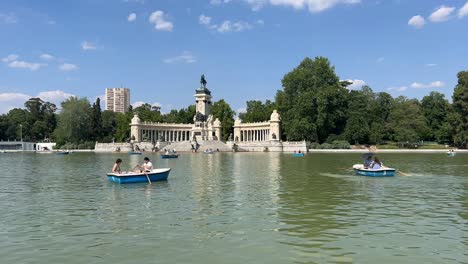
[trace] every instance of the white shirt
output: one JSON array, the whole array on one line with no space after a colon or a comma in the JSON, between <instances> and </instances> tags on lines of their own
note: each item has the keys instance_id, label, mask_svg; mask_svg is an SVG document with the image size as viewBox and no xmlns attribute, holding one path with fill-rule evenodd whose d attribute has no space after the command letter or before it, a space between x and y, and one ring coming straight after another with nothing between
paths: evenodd
<instances>
[{"instance_id":1,"label":"white shirt","mask_svg":"<svg viewBox=\"0 0 468 264\"><path fill-rule=\"evenodd\" d=\"M147 171L151 171L153 168L152 164L149 160L147 163L143 163L143 168Z\"/></svg>"}]
</instances>

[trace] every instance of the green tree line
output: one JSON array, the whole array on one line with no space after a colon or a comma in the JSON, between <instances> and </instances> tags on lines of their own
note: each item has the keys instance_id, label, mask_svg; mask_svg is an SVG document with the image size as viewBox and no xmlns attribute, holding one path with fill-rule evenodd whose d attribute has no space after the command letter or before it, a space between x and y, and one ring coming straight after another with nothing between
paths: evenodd
<instances>
[{"instance_id":1,"label":"green tree line","mask_svg":"<svg viewBox=\"0 0 468 264\"><path fill-rule=\"evenodd\" d=\"M420 100L400 96L396 98L385 92L375 92L368 86L364 86L359 90L350 90L346 88L352 83L345 81L341 81L327 58L318 57L314 59L306 58L282 79L283 90L277 91L274 102L248 101L246 112L239 115L246 122L257 122L269 120L272 109L277 109L282 117L282 139L295 141L302 140L320 143L331 143L337 140L344 140L352 144L378 144L390 141L402 144L412 144L423 141L434 141L444 144L449 144L466 149L468 142L468 71L458 72L458 83L454 90L451 104L442 93L434 91Z\"/></svg>"},{"instance_id":2,"label":"green tree line","mask_svg":"<svg viewBox=\"0 0 468 264\"><path fill-rule=\"evenodd\" d=\"M172 123L192 123L195 112L195 105L177 110L173 110L163 115L158 108L148 104L144 104L135 108L131 107L127 113L117 113L110 111L101 111L99 97L92 105L87 98L70 97L61 103L61 109L58 113L56 106L49 102L45 102L39 98L32 98L24 103L25 108L16 108L11 110L6 114L0 116L0 140L18 140L22 139L26 141L55 141L59 147L71 149L76 148L93 148L96 141L107 143L112 142L128 142L130 138L130 123L134 114L138 114L142 121ZM219 100L212 105L212 114L221 120L222 126L222 131L225 141L232 131L235 113L224 100Z\"/></svg>"},{"instance_id":3,"label":"green tree line","mask_svg":"<svg viewBox=\"0 0 468 264\"><path fill-rule=\"evenodd\" d=\"M294 141L304 140L320 143L331 143L335 141L346 141L352 144L378 144L389 141L403 144L412 144L423 141L434 141L444 144L449 144L462 148L468 148L468 71L458 72L458 84L455 86L451 103L441 93L434 91L420 100L401 96L394 98L386 92L374 92L370 86L364 86L359 90L348 90L349 82L340 80L328 59L323 57L318 57L314 59L306 58L295 68L283 77L281 90L277 91L274 101L247 101L246 112L238 115L245 122L255 122L268 121L274 108L278 110L282 118L282 139ZM34 97L24 103L25 108L16 108L0 116L0 140L19 140L22 134L23 140L38 141L47 140L56 141L60 147L64 145L69 148L81 148L94 146L94 142L125 142L130 140L130 123L134 113L138 114L142 121L174 123L192 123L195 112L195 105L162 114L158 108L146 103L124 113L117 113L101 110L99 97L92 105L86 98L71 97L63 102L58 112L56 105ZM235 113L225 100L220 100L212 104L212 114L221 121L223 140L226 140L233 131Z\"/></svg>"}]
</instances>

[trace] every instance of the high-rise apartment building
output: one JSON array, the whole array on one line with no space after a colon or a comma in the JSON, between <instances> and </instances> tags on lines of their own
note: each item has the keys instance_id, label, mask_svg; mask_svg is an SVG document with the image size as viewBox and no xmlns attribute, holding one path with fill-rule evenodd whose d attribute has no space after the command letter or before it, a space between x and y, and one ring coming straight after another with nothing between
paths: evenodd
<instances>
[{"instance_id":1,"label":"high-rise apartment building","mask_svg":"<svg viewBox=\"0 0 468 264\"><path fill-rule=\"evenodd\" d=\"M106 92L105 97L106 98L105 109L110 111L124 113L128 111L130 104L130 92L129 88L106 88Z\"/></svg>"}]
</instances>

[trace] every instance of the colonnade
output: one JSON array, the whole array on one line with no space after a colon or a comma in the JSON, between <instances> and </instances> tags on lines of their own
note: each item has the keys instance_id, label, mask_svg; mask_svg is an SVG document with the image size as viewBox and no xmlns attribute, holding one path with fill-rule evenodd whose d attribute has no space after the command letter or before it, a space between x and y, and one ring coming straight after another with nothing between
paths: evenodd
<instances>
[{"instance_id":1,"label":"colonnade","mask_svg":"<svg viewBox=\"0 0 468 264\"><path fill-rule=\"evenodd\" d=\"M171 142L188 141L191 139L190 136L190 130L181 130L177 129L171 130L149 129L139 129L139 138L143 141L152 142L156 142L161 138L162 141Z\"/></svg>"},{"instance_id":2,"label":"colonnade","mask_svg":"<svg viewBox=\"0 0 468 264\"><path fill-rule=\"evenodd\" d=\"M266 141L270 140L270 129L241 129L240 134L240 138L238 139L242 142L261 141Z\"/></svg>"}]
</instances>

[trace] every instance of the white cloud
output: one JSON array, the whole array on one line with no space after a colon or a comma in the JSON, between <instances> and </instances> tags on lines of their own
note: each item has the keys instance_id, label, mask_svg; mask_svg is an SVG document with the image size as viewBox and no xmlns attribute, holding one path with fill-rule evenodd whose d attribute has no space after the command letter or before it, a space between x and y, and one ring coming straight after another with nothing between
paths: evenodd
<instances>
[{"instance_id":1,"label":"white cloud","mask_svg":"<svg viewBox=\"0 0 468 264\"><path fill-rule=\"evenodd\" d=\"M243 0L251 6L252 10L256 11L260 9L269 4L276 6L284 6L291 7L295 9L302 9L307 8L311 12L315 13L324 11L333 7L337 5L344 4L357 4L361 2L361 0Z\"/></svg>"},{"instance_id":2,"label":"white cloud","mask_svg":"<svg viewBox=\"0 0 468 264\"><path fill-rule=\"evenodd\" d=\"M96 45L88 41L83 41L81 44L82 49L86 51L91 50L95 50L98 48L95 46Z\"/></svg>"},{"instance_id":3,"label":"white cloud","mask_svg":"<svg viewBox=\"0 0 468 264\"><path fill-rule=\"evenodd\" d=\"M443 6L440 7L429 16L429 20L433 22L441 22L445 21L449 19L451 14L455 9L454 7L447 7L443 5Z\"/></svg>"},{"instance_id":4,"label":"white cloud","mask_svg":"<svg viewBox=\"0 0 468 264\"><path fill-rule=\"evenodd\" d=\"M59 90L55 90L53 91L47 91L41 92L35 97L38 97L45 101L56 103L56 104L61 102L70 97L75 96L75 95Z\"/></svg>"},{"instance_id":5,"label":"white cloud","mask_svg":"<svg viewBox=\"0 0 468 264\"><path fill-rule=\"evenodd\" d=\"M144 104L146 103L142 101L138 101L136 102L135 102L131 104L134 109L138 107L143 105Z\"/></svg>"},{"instance_id":6,"label":"white cloud","mask_svg":"<svg viewBox=\"0 0 468 264\"><path fill-rule=\"evenodd\" d=\"M468 1L467 1L462 8L460 8L458 12L458 17L460 18L464 18L462 17L468 16Z\"/></svg>"},{"instance_id":7,"label":"white cloud","mask_svg":"<svg viewBox=\"0 0 468 264\"><path fill-rule=\"evenodd\" d=\"M418 15L417 16L413 16L408 22L408 25L412 26L416 28L422 28L426 23L425 19L422 16Z\"/></svg>"},{"instance_id":8,"label":"white cloud","mask_svg":"<svg viewBox=\"0 0 468 264\"><path fill-rule=\"evenodd\" d=\"M32 97L29 97L31 96L21 93L0 93L0 102L14 101L19 100L26 100ZM23 103L25 102L20 102Z\"/></svg>"},{"instance_id":9,"label":"white cloud","mask_svg":"<svg viewBox=\"0 0 468 264\"><path fill-rule=\"evenodd\" d=\"M46 53L41 54L39 57L41 58L39 59L46 60L50 60L54 59L54 56L51 55Z\"/></svg>"},{"instance_id":10,"label":"white cloud","mask_svg":"<svg viewBox=\"0 0 468 264\"><path fill-rule=\"evenodd\" d=\"M165 31L172 31L174 26L173 27L173 23L167 20L167 15L165 15L163 11L157 10L150 15L149 20L150 23L154 24L154 26L156 30Z\"/></svg>"},{"instance_id":11,"label":"white cloud","mask_svg":"<svg viewBox=\"0 0 468 264\"><path fill-rule=\"evenodd\" d=\"M56 90L54 91L47 91L41 92L36 95L30 95L22 93L0 93L0 113L5 113L14 108L24 108L24 102L33 97L38 97L45 101L53 103L59 106L62 101L75 95L64 92L60 90Z\"/></svg>"},{"instance_id":12,"label":"white cloud","mask_svg":"<svg viewBox=\"0 0 468 264\"><path fill-rule=\"evenodd\" d=\"M5 64L6 62L8 67L13 68L29 69L30 70L35 71L43 67L48 65L46 64L31 62L22 61L18 60L19 56L15 54L11 54L6 57L1 59Z\"/></svg>"},{"instance_id":13,"label":"white cloud","mask_svg":"<svg viewBox=\"0 0 468 264\"><path fill-rule=\"evenodd\" d=\"M203 14L199 16L199 23L203 25L210 25L211 23L211 17L206 16Z\"/></svg>"},{"instance_id":14,"label":"white cloud","mask_svg":"<svg viewBox=\"0 0 468 264\"><path fill-rule=\"evenodd\" d=\"M34 71L35 71L46 65L47 64L35 63L28 62L22 61L13 61L8 64L8 67L15 68L19 68L28 69Z\"/></svg>"},{"instance_id":15,"label":"white cloud","mask_svg":"<svg viewBox=\"0 0 468 264\"><path fill-rule=\"evenodd\" d=\"M14 13L10 13L6 14L4 13L0 13L0 23L11 24L17 23L18 21L18 19Z\"/></svg>"},{"instance_id":16,"label":"white cloud","mask_svg":"<svg viewBox=\"0 0 468 264\"><path fill-rule=\"evenodd\" d=\"M382 62L386 59L383 57L379 57L377 60L377 62L381 63Z\"/></svg>"},{"instance_id":17,"label":"white cloud","mask_svg":"<svg viewBox=\"0 0 468 264\"><path fill-rule=\"evenodd\" d=\"M345 80L352 83L352 84L346 87L350 90L355 90L359 89L367 83L363 80L355 79L354 80L352 79L349 79Z\"/></svg>"},{"instance_id":18,"label":"white cloud","mask_svg":"<svg viewBox=\"0 0 468 264\"><path fill-rule=\"evenodd\" d=\"M264 20L260 19L259 19L255 22L260 25L264 25L265 24Z\"/></svg>"},{"instance_id":19,"label":"white cloud","mask_svg":"<svg viewBox=\"0 0 468 264\"><path fill-rule=\"evenodd\" d=\"M427 67L435 67L438 65L433 63L429 63L424 65Z\"/></svg>"},{"instance_id":20,"label":"white cloud","mask_svg":"<svg viewBox=\"0 0 468 264\"><path fill-rule=\"evenodd\" d=\"M2 58L2 61L6 63L17 60L19 57L19 56L15 54L11 54L6 57Z\"/></svg>"},{"instance_id":21,"label":"white cloud","mask_svg":"<svg viewBox=\"0 0 468 264\"><path fill-rule=\"evenodd\" d=\"M203 14L199 16L199 24L204 25L209 29L214 30L220 33L233 32L240 32L246 30L252 29L252 24L251 26L248 22L242 21L231 22L230 20L226 20L224 21L220 24L211 24L212 18L207 16Z\"/></svg>"},{"instance_id":22,"label":"white cloud","mask_svg":"<svg viewBox=\"0 0 468 264\"><path fill-rule=\"evenodd\" d=\"M74 71L78 69L78 66L74 64L66 63L59 65L59 69L62 71Z\"/></svg>"},{"instance_id":23,"label":"white cloud","mask_svg":"<svg viewBox=\"0 0 468 264\"><path fill-rule=\"evenodd\" d=\"M233 0L210 0L210 4L213 5L219 5L228 3L232 1Z\"/></svg>"},{"instance_id":24,"label":"white cloud","mask_svg":"<svg viewBox=\"0 0 468 264\"><path fill-rule=\"evenodd\" d=\"M145 2L145 0L123 0L123 2L129 3L133 3L144 4Z\"/></svg>"},{"instance_id":25,"label":"white cloud","mask_svg":"<svg viewBox=\"0 0 468 264\"><path fill-rule=\"evenodd\" d=\"M131 22L135 21L137 17L136 13L130 13L127 18L128 21Z\"/></svg>"},{"instance_id":26,"label":"white cloud","mask_svg":"<svg viewBox=\"0 0 468 264\"><path fill-rule=\"evenodd\" d=\"M386 90L393 91L397 91L399 92L406 91L408 87L406 86L402 86L398 87L391 87Z\"/></svg>"},{"instance_id":27,"label":"white cloud","mask_svg":"<svg viewBox=\"0 0 468 264\"><path fill-rule=\"evenodd\" d=\"M187 63L195 63L197 60L197 58L189 52L188 51L184 51L181 55L165 59L164 62L167 63L176 63L180 62Z\"/></svg>"},{"instance_id":28,"label":"white cloud","mask_svg":"<svg viewBox=\"0 0 468 264\"><path fill-rule=\"evenodd\" d=\"M417 82L413 82L411 85L412 88L420 89L423 88L439 88L444 86L445 84L443 82L439 81L435 81L427 84Z\"/></svg>"}]
</instances>

